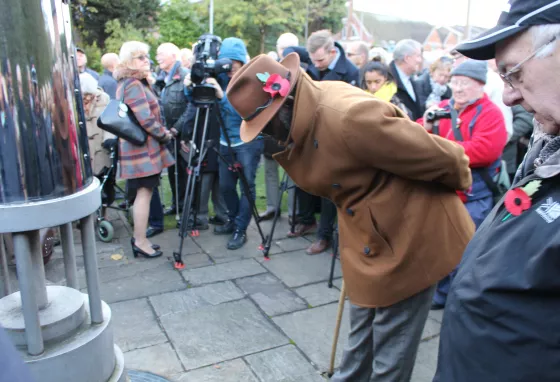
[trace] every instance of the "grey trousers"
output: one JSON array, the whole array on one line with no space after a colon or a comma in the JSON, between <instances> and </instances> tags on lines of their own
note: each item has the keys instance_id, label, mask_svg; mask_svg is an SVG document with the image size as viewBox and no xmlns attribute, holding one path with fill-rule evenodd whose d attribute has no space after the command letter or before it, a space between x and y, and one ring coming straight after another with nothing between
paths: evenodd
<instances>
[{"instance_id":1,"label":"grey trousers","mask_svg":"<svg viewBox=\"0 0 560 382\"><path fill-rule=\"evenodd\" d=\"M350 330L348 342L344 352L340 367L331 379L331 382L409 382L411 377L421 337L429 312L435 287L433 286L405 300L385 308L364 308L354 305L350 305Z\"/></svg>"},{"instance_id":2,"label":"grey trousers","mask_svg":"<svg viewBox=\"0 0 560 382\"><path fill-rule=\"evenodd\" d=\"M270 159L263 156L264 160L265 178L267 205L267 211L273 211L277 208L279 200L280 184L279 178L278 163L274 159ZM288 176L288 212L289 216L292 216L293 204L295 196L295 190L293 181Z\"/></svg>"},{"instance_id":3,"label":"grey trousers","mask_svg":"<svg viewBox=\"0 0 560 382\"><path fill-rule=\"evenodd\" d=\"M199 209L197 217L204 221L208 219L209 207L210 193L211 197L215 215L225 221L228 220L227 210L224 199L220 192L218 172L212 172L208 173L202 173Z\"/></svg>"}]
</instances>

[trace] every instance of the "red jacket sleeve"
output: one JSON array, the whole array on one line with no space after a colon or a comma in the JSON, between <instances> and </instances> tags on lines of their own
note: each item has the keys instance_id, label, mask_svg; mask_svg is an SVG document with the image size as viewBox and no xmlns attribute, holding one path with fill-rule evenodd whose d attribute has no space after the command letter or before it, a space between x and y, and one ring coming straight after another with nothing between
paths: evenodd
<instances>
[{"instance_id":1,"label":"red jacket sleeve","mask_svg":"<svg viewBox=\"0 0 560 382\"><path fill-rule=\"evenodd\" d=\"M501 156L507 141L507 132L503 115L500 109L493 104L485 104L477 118L472 131L472 135L469 140L462 142L456 142L464 148L466 155L470 158L470 168L487 167L497 160ZM464 134L469 132L468 121L465 121L466 126L461 126L461 132Z\"/></svg>"}]
</instances>

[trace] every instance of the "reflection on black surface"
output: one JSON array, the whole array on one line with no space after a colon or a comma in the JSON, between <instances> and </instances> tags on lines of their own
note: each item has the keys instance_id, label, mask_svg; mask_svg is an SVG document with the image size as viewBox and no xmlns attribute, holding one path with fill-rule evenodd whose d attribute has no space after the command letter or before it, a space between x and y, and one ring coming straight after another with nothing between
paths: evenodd
<instances>
[{"instance_id":1,"label":"reflection on black surface","mask_svg":"<svg viewBox=\"0 0 560 382\"><path fill-rule=\"evenodd\" d=\"M71 36L69 5L61 0L1 0L0 8L0 203L5 204L27 202L50 199L73 194L87 186L91 180L90 162L83 157L88 154L87 135L82 115L81 96L75 97L75 90L79 85L74 58L74 48Z\"/></svg>"}]
</instances>

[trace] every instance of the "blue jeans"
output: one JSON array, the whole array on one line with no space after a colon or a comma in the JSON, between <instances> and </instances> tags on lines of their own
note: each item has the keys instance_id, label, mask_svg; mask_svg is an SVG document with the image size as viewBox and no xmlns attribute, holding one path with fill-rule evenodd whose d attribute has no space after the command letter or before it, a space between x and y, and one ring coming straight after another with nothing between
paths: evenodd
<instances>
[{"instance_id":1,"label":"blue jeans","mask_svg":"<svg viewBox=\"0 0 560 382\"><path fill-rule=\"evenodd\" d=\"M477 229L480 226L493 207L493 199L490 195L489 197L465 203L467 209ZM438 283L433 298L433 302L437 304L444 305L446 302L447 296L452 282L457 272L458 265L452 272Z\"/></svg>"},{"instance_id":2,"label":"blue jeans","mask_svg":"<svg viewBox=\"0 0 560 382\"><path fill-rule=\"evenodd\" d=\"M149 221L148 222L149 226L156 229L164 229L164 215L162 206L158 187L154 187L152 197L150 203Z\"/></svg>"},{"instance_id":3,"label":"blue jeans","mask_svg":"<svg viewBox=\"0 0 560 382\"><path fill-rule=\"evenodd\" d=\"M244 186L240 183L241 192L241 196L238 195L237 188L238 181L241 182L237 173L234 172L229 169L229 164L220 159L219 166L219 174L220 192L224 198L228 213L229 219L234 222L235 228L242 231L246 230L251 220L252 212L252 205L256 198L255 178L260 158L264 149L264 142L261 140L255 140L232 148L237 160L241 165L243 173L249 184L251 204L245 194ZM229 162L232 160L228 147L221 145L220 150L221 155Z\"/></svg>"}]
</instances>

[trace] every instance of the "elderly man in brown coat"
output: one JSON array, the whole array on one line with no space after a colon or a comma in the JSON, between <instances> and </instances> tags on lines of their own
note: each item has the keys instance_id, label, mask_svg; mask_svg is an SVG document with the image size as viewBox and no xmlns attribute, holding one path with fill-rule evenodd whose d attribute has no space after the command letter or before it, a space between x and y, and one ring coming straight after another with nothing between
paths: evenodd
<instances>
[{"instance_id":1,"label":"elderly man in brown coat","mask_svg":"<svg viewBox=\"0 0 560 382\"><path fill-rule=\"evenodd\" d=\"M456 266L474 230L473 222L454 190L468 190L471 184L469 162L462 147L448 140L429 134L419 125L407 119L399 109L368 94L360 89L341 82L316 82L299 69L299 57L292 53L279 63L264 54L255 58L235 75L227 90L228 99L244 120L241 129L241 139L251 141L261 134L272 135L286 149L273 156L299 187L310 193L330 199L337 205L342 269L350 304L350 320L351 328L347 348L339 369L332 381L408 381L411 375L420 338L429 311L435 284Z\"/></svg>"}]
</instances>

